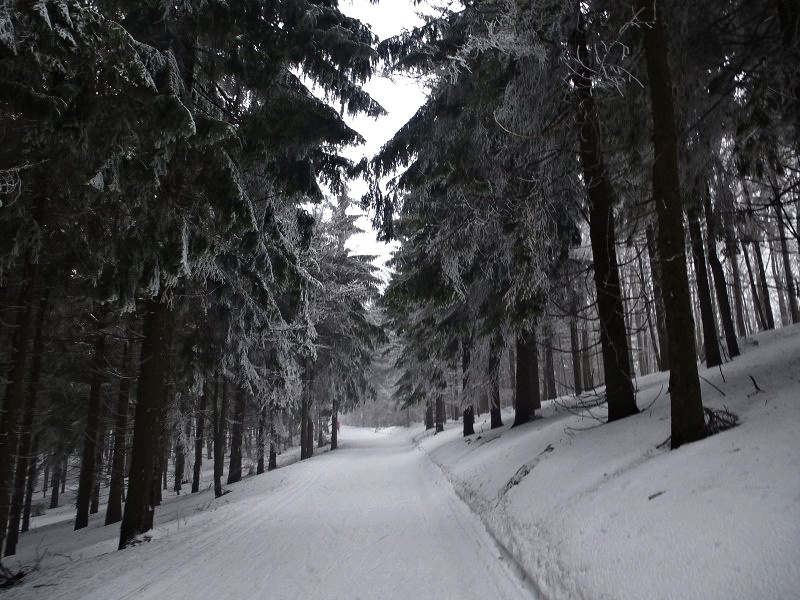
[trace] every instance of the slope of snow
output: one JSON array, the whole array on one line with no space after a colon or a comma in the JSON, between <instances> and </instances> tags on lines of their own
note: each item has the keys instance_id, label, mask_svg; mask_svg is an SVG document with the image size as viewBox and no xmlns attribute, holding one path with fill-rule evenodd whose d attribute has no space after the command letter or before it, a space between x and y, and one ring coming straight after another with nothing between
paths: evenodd
<instances>
[{"instance_id":1,"label":"slope of snow","mask_svg":"<svg viewBox=\"0 0 800 600\"><path fill-rule=\"evenodd\" d=\"M418 427L372 431L342 426L340 449L294 465L296 452L280 456L284 468L228 486L232 493L215 500L207 486L200 494L169 495L156 513L156 527L148 542L117 552L118 526L102 527L102 514L92 516L89 528L72 533L73 508L66 506L33 519L33 530L21 536L18 556L3 562L13 570L38 566L18 586L4 592L6 598L89 599L203 598L446 598L636 599L727 600L800 598L800 327L767 333L745 345L744 355L716 370L701 370L705 405L728 408L742 419L736 428L671 452L661 445L669 436L669 401L666 375L658 374L638 380L640 414L612 424L600 424L602 408L579 408L589 397L546 403L542 418L519 428L490 430L485 420L476 423L476 434L463 439L457 422L435 437ZM751 375L763 391L756 392Z\"/></svg>"},{"instance_id":2,"label":"slope of snow","mask_svg":"<svg viewBox=\"0 0 800 600\"><path fill-rule=\"evenodd\" d=\"M562 599L771 599L800 598L800 328L794 326L765 334L745 345L743 355L719 369L701 370L704 405L727 408L740 416L739 427L673 451L659 445L669 437L669 398L665 373L638 380L640 415L602 426L584 411L569 408L569 401L545 404L542 419L515 429L489 430L486 422L476 424L476 434L462 439L457 423L443 434L419 436L420 445L440 465L464 500L476 511L498 541L512 553L548 599ZM750 375L763 391L757 393ZM513 414L504 415L510 425ZM591 413L603 416L597 407Z\"/></svg>"}]
</instances>

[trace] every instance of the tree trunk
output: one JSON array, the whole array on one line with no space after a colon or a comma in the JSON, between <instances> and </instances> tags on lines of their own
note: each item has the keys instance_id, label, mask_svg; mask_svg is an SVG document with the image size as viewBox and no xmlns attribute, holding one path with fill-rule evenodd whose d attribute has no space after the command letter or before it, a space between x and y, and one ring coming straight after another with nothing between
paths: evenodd
<instances>
[{"instance_id":1,"label":"tree trunk","mask_svg":"<svg viewBox=\"0 0 800 600\"><path fill-rule=\"evenodd\" d=\"M764 311L762 309L762 303L759 297L754 278L746 241L742 239L742 249L748 274L752 300L758 327L762 331L767 329L765 315Z\"/></svg>"},{"instance_id":2,"label":"tree trunk","mask_svg":"<svg viewBox=\"0 0 800 600\"><path fill-rule=\"evenodd\" d=\"M581 331L582 359L582 377L585 389L588 390L594 388L593 376L591 364L591 350L589 346L590 341L588 324L585 324ZM538 373L537 375L537 383L538 381Z\"/></svg>"},{"instance_id":3,"label":"tree trunk","mask_svg":"<svg viewBox=\"0 0 800 600\"><path fill-rule=\"evenodd\" d=\"M38 472L37 463L37 458L40 434L37 432L33 440L31 447L30 458L28 464L28 469L25 496L22 518L21 532L28 532L30 525L30 519L33 495ZM47 485L46 478L42 490L46 490Z\"/></svg>"},{"instance_id":4,"label":"tree trunk","mask_svg":"<svg viewBox=\"0 0 800 600\"><path fill-rule=\"evenodd\" d=\"M0 415L0 548L3 544L10 508L10 491L18 446L19 417L22 409L25 395L24 377L27 359L29 338L39 274L39 265L32 262L30 250L26 259L24 278L20 287L19 296L16 313L16 321L10 351L10 363L7 370L5 396Z\"/></svg>"},{"instance_id":5,"label":"tree trunk","mask_svg":"<svg viewBox=\"0 0 800 600\"><path fill-rule=\"evenodd\" d=\"M535 324L528 329L521 330L516 339L516 386L515 395L516 399L515 416L513 427L527 423L535 417L535 411L541 408L538 374L538 352L536 343Z\"/></svg>"},{"instance_id":6,"label":"tree trunk","mask_svg":"<svg viewBox=\"0 0 800 600\"><path fill-rule=\"evenodd\" d=\"M50 509L54 509L58 507L59 501L59 494L62 472L62 466L60 457L57 457L54 452L52 459L52 477L51 482L52 486L51 491L51 500L49 506Z\"/></svg>"},{"instance_id":7,"label":"tree trunk","mask_svg":"<svg viewBox=\"0 0 800 600\"><path fill-rule=\"evenodd\" d=\"M718 305L725 335L728 353L731 358L741 355L735 332L723 267L717 255L716 242L716 221L711 204L710 195L707 191L704 195L704 209L707 226L707 252L709 264L712 272ZM731 260L736 260L734 255Z\"/></svg>"},{"instance_id":8,"label":"tree trunk","mask_svg":"<svg viewBox=\"0 0 800 600\"><path fill-rule=\"evenodd\" d=\"M213 468L215 499L223 496L222 479L224 467L225 443L225 426L227 418L228 408L228 383L224 376L222 376L220 399L215 397L214 418L214 463Z\"/></svg>"},{"instance_id":9,"label":"tree trunk","mask_svg":"<svg viewBox=\"0 0 800 600\"><path fill-rule=\"evenodd\" d=\"M269 416L269 453L267 471L271 471L277 468L277 464L276 449L277 439L275 425L275 421L274 408L271 406Z\"/></svg>"},{"instance_id":10,"label":"tree trunk","mask_svg":"<svg viewBox=\"0 0 800 600\"><path fill-rule=\"evenodd\" d=\"M126 341L124 345L120 373L119 389L115 415L113 449L111 463L112 465L105 525L113 524L122 521L122 506L124 490L126 447L131 381L129 370L130 354L130 342Z\"/></svg>"},{"instance_id":11,"label":"tree trunk","mask_svg":"<svg viewBox=\"0 0 800 600\"><path fill-rule=\"evenodd\" d=\"M435 403L435 433L443 432L444 428L444 402L441 396L437 396Z\"/></svg>"},{"instance_id":12,"label":"tree trunk","mask_svg":"<svg viewBox=\"0 0 800 600\"><path fill-rule=\"evenodd\" d=\"M105 428L102 426L98 433L97 442L95 449L95 468L89 512L89 515L99 513L99 502L101 482L103 481L103 457L104 447L106 442L105 437Z\"/></svg>"},{"instance_id":13,"label":"tree trunk","mask_svg":"<svg viewBox=\"0 0 800 600\"><path fill-rule=\"evenodd\" d=\"M425 418L425 430L434 429L433 407L429 400L426 405Z\"/></svg>"},{"instance_id":14,"label":"tree trunk","mask_svg":"<svg viewBox=\"0 0 800 600\"><path fill-rule=\"evenodd\" d=\"M605 376L609 422L638 413L631 378L629 352L624 318L616 250L616 240L613 209L616 198L603 163L598 135L597 112L592 92L591 73L588 65L578 61L573 72L572 79L577 97L577 118L579 130L579 152L588 199L589 217L589 229L592 251L601 343ZM589 56L583 22L574 32L573 46L580 56Z\"/></svg>"},{"instance_id":15,"label":"tree trunk","mask_svg":"<svg viewBox=\"0 0 800 600\"><path fill-rule=\"evenodd\" d=\"M689 228L692 252L695 270L696 288L700 306L706 366L711 367L720 365L722 361L719 347L715 317L712 304L704 253L702 234L699 221L700 215L696 207L689 210Z\"/></svg>"},{"instance_id":16,"label":"tree trunk","mask_svg":"<svg viewBox=\"0 0 800 600\"><path fill-rule=\"evenodd\" d=\"M656 316L655 320L659 343L659 371L665 371L669 370L669 355L667 347L667 341L666 324L662 285L661 261L658 252L656 236L652 225L648 225L646 229L646 234L649 262L650 266L655 310Z\"/></svg>"},{"instance_id":17,"label":"tree trunk","mask_svg":"<svg viewBox=\"0 0 800 600\"><path fill-rule=\"evenodd\" d=\"M240 481L242 476L242 445L243 427L245 414L246 396L243 386L237 386L234 407L234 417L231 430L230 457L229 469L227 481L227 485Z\"/></svg>"},{"instance_id":18,"label":"tree trunk","mask_svg":"<svg viewBox=\"0 0 800 600\"><path fill-rule=\"evenodd\" d=\"M151 530L153 525L154 501L155 463L159 458L160 447L159 440L163 428L162 419L167 379L167 369L171 320L171 314L168 305L158 299L146 299L142 336L140 370L129 475L129 487L122 520L119 548L123 549L137 536Z\"/></svg>"},{"instance_id":19,"label":"tree trunk","mask_svg":"<svg viewBox=\"0 0 800 600\"><path fill-rule=\"evenodd\" d=\"M88 523L91 497L95 474L95 464L97 456L97 450L101 402L102 370L104 366L105 354L105 337L102 332L98 332L95 337L94 348L94 361L88 406L83 448L76 505L76 516L74 528L76 530L86 527Z\"/></svg>"},{"instance_id":20,"label":"tree trunk","mask_svg":"<svg viewBox=\"0 0 800 600\"><path fill-rule=\"evenodd\" d=\"M266 430L267 410L267 405L265 404L259 409L259 416L257 432L257 462L256 475L265 473L265 437L267 434Z\"/></svg>"},{"instance_id":21,"label":"tree trunk","mask_svg":"<svg viewBox=\"0 0 800 600\"><path fill-rule=\"evenodd\" d=\"M338 399L335 395L332 401L331 426L331 450L336 450L338 447L338 416L339 404Z\"/></svg>"},{"instance_id":22,"label":"tree trunk","mask_svg":"<svg viewBox=\"0 0 800 600\"><path fill-rule=\"evenodd\" d=\"M32 452L31 442L34 417L35 413L43 347L43 330L49 295L49 289L40 297L34 335L32 354L32 362L28 378L27 397L21 430L18 453L14 475L14 481L5 551L5 556L15 555L19 534L20 517L23 511L23 504L26 499L26 477L32 477L35 472L35 468L29 469L29 462L35 466L35 452ZM27 506L30 513L30 499ZM27 532L27 522L23 530Z\"/></svg>"},{"instance_id":23,"label":"tree trunk","mask_svg":"<svg viewBox=\"0 0 800 600\"><path fill-rule=\"evenodd\" d=\"M791 322L796 323L800 322L800 313L798 310L798 306L796 289L792 272L784 219L784 214L779 202L777 200L775 204L775 209L777 213L778 230L780 241L782 261L788 296L789 307Z\"/></svg>"},{"instance_id":24,"label":"tree trunk","mask_svg":"<svg viewBox=\"0 0 800 600\"><path fill-rule=\"evenodd\" d=\"M557 394L556 389L554 365L553 346L552 327L549 321L545 321L544 328L543 326L545 356L544 375L545 399L550 400L556 398Z\"/></svg>"},{"instance_id":25,"label":"tree trunk","mask_svg":"<svg viewBox=\"0 0 800 600\"><path fill-rule=\"evenodd\" d=\"M768 284L759 242L757 240L753 240L754 251L758 268L761 288L762 310L763 308L767 329L775 329L775 325Z\"/></svg>"},{"instance_id":26,"label":"tree trunk","mask_svg":"<svg viewBox=\"0 0 800 600\"><path fill-rule=\"evenodd\" d=\"M206 413L209 390L208 384L204 384L199 406L196 415L195 444L192 485L191 492L196 494L199 490L201 471L203 457L204 435L205 426L207 419ZM215 392L214 405L217 402L216 395L218 388L216 381L214 386Z\"/></svg>"},{"instance_id":27,"label":"tree trunk","mask_svg":"<svg viewBox=\"0 0 800 600\"><path fill-rule=\"evenodd\" d=\"M653 191L658 221L658 238L661 261L670 373L671 419L671 448L677 448L683 444L705 438L705 423L694 344L694 329L688 283L678 164L678 141L672 93L672 81L667 55L666 35L663 26L663 3L659 0L641 0L642 20L651 26L643 26L643 31L653 124L654 163L653 170Z\"/></svg>"},{"instance_id":28,"label":"tree trunk","mask_svg":"<svg viewBox=\"0 0 800 600\"><path fill-rule=\"evenodd\" d=\"M583 391L583 385L581 364L580 355L580 344L578 330L577 302L572 301L572 314L569 320L571 359L572 365L574 393L579 396ZM519 348L519 338L517 345Z\"/></svg>"}]
</instances>

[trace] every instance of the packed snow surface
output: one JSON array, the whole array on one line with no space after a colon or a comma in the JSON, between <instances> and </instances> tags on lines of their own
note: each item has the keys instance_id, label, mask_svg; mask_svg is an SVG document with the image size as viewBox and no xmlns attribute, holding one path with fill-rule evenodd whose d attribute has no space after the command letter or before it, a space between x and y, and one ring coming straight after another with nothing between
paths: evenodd
<instances>
[{"instance_id":1,"label":"packed snow surface","mask_svg":"<svg viewBox=\"0 0 800 600\"><path fill-rule=\"evenodd\" d=\"M24 537L21 558L28 563L33 552L47 552L42 573L27 575L25 583L8 593L7 598L111 599L304 599L320 597L338 599L415 598L471 598L512 599L530 597L479 520L457 496L440 470L414 445L407 431L385 430L379 432L342 427L340 449L230 486L231 493L215 500L210 492L171 499L156 516L157 526L152 540L117 553L118 526L102 527L101 514L90 529L71 533L71 520L38 528Z\"/></svg>"},{"instance_id":2,"label":"packed snow surface","mask_svg":"<svg viewBox=\"0 0 800 600\"><path fill-rule=\"evenodd\" d=\"M461 423L448 423L443 433L424 432L421 426L375 431L342 426L340 449L229 486L230 493L216 500L208 487L198 494L167 497L156 513L156 528L148 541L117 553L118 526L102 527L103 514L93 516L89 528L72 533L73 508L65 506L33 520L33 530L21 537L18 557L4 561L13 570L39 564L6 598L89 599L263 598L400 599L493 599L537 597L541 600L800 600L800 327L792 326L743 341L743 355L717 369L701 369L704 406L729 409L741 418L738 427L671 451L665 443L670 432L668 374L653 374L637 381L640 414L605 425L603 408L592 394L544 403L542 418L512 430L513 412L504 412L506 426L491 431L484 415L477 420L475 435L461 437ZM292 459L287 452L280 459L285 465Z\"/></svg>"}]
</instances>

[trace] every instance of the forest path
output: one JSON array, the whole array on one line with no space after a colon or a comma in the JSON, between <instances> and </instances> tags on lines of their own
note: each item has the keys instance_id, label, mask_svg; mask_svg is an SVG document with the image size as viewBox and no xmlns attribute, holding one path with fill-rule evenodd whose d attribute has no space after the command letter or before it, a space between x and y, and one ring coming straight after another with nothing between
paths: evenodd
<instances>
[{"instance_id":1,"label":"forest path","mask_svg":"<svg viewBox=\"0 0 800 600\"><path fill-rule=\"evenodd\" d=\"M196 496L181 496L166 507L152 541L121 552L105 552L94 557L64 564L13 591L26 598L41 597L116 599L299 599L323 597L334 599L440 599L491 598L500 600L531 597L500 556L500 552L476 516L460 501L439 469L412 443L408 430L378 431L342 427L340 449L230 487L231 493L202 507L180 506Z\"/></svg>"}]
</instances>

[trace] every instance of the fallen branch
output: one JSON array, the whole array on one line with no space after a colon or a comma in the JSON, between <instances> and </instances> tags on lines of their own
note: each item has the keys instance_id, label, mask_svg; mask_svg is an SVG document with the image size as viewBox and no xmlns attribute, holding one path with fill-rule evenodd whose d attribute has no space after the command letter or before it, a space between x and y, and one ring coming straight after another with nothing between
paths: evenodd
<instances>
[{"instance_id":1,"label":"fallen branch","mask_svg":"<svg viewBox=\"0 0 800 600\"><path fill-rule=\"evenodd\" d=\"M705 427L707 436L715 434L729 429L733 427L738 423L739 419L737 415L731 412L725 407L722 409L715 409L704 407L704 411L706 420Z\"/></svg>"}]
</instances>

